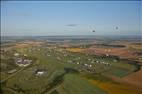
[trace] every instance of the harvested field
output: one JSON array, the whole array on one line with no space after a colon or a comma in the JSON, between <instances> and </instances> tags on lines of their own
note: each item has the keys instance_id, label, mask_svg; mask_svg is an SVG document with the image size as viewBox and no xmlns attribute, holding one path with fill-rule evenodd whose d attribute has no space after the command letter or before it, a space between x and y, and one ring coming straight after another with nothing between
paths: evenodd
<instances>
[{"instance_id":1,"label":"harvested field","mask_svg":"<svg viewBox=\"0 0 142 94\"><path fill-rule=\"evenodd\" d=\"M13 47L18 48L24 48L34 46L39 46L44 42L35 42L31 41L27 41L22 43L18 43Z\"/></svg>"},{"instance_id":2,"label":"harvested field","mask_svg":"<svg viewBox=\"0 0 142 94\"><path fill-rule=\"evenodd\" d=\"M65 50L72 52L82 52L86 49L78 48L68 48Z\"/></svg>"},{"instance_id":3,"label":"harvested field","mask_svg":"<svg viewBox=\"0 0 142 94\"><path fill-rule=\"evenodd\" d=\"M124 82L125 80L126 82L131 84L142 89L142 67L141 70L140 70L137 72L131 74L123 78Z\"/></svg>"},{"instance_id":4,"label":"harvested field","mask_svg":"<svg viewBox=\"0 0 142 94\"><path fill-rule=\"evenodd\" d=\"M142 92L128 85L123 83L124 84L120 83L108 82L101 82L94 80L89 80L90 82L96 85L107 92L109 94L141 94Z\"/></svg>"},{"instance_id":5,"label":"harvested field","mask_svg":"<svg viewBox=\"0 0 142 94\"><path fill-rule=\"evenodd\" d=\"M97 55L107 55L105 54L111 55L118 56L122 58L134 58L137 56L133 54L135 53L126 48L103 48L99 47L99 48L94 46L94 47L89 48L88 51Z\"/></svg>"}]
</instances>

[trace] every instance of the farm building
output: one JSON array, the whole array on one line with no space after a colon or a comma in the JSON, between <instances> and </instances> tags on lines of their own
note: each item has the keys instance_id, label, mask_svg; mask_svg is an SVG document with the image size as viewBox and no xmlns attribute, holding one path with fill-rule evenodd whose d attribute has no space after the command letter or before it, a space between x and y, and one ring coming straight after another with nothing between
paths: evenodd
<instances>
[{"instance_id":1,"label":"farm building","mask_svg":"<svg viewBox=\"0 0 142 94\"><path fill-rule=\"evenodd\" d=\"M46 71L45 69L36 69L35 74L36 76L40 76L44 74Z\"/></svg>"},{"instance_id":2,"label":"farm building","mask_svg":"<svg viewBox=\"0 0 142 94\"><path fill-rule=\"evenodd\" d=\"M20 55L19 53L14 53L14 57L15 55L16 57Z\"/></svg>"},{"instance_id":3,"label":"farm building","mask_svg":"<svg viewBox=\"0 0 142 94\"><path fill-rule=\"evenodd\" d=\"M25 57L27 57L27 54L22 55Z\"/></svg>"},{"instance_id":4,"label":"farm building","mask_svg":"<svg viewBox=\"0 0 142 94\"><path fill-rule=\"evenodd\" d=\"M21 67L25 67L31 64L32 60L27 59L19 58L16 62L17 65Z\"/></svg>"}]
</instances>

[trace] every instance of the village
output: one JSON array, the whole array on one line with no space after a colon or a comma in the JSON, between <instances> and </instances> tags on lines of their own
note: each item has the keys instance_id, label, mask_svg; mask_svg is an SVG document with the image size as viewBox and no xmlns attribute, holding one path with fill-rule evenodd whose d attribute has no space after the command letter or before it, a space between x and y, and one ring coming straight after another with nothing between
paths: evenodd
<instances>
[{"instance_id":1,"label":"village","mask_svg":"<svg viewBox=\"0 0 142 94\"><path fill-rule=\"evenodd\" d=\"M109 66L107 67L111 66L111 64L103 61L95 60L91 58L88 58L86 61L85 59L86 63L81 62L82 60L82 58L80 57L73 57L75 58L66 61L66 63L78 65L76 66L80 66L79 69L76 69L80 71L85 70L89 72L93 72L91 73L95 72L95 67L97 67L96 63L97 64L101 64L107 66L105 67ZM32 64L33 63L35 63L31 61L33 60L28 59L28 55L26 54L15 53L17 52L14 53L15 64L20 67L26 67ZM62 63L64 62L63 59L64 58L68 57L66 58L68 58L69 55L68 52L60 49L61 50L59 50L55 53L60 54L60 53L64 55L62 57L58 56L56 56L56 59ZM36 69L35 73L36 75L40 75L44 74L45 69ZM7 72L10 73L10 74L16 72L16 69L14 69ZM52 53L53 49L51 50L52 49L47 47L47 50L48 48L50 53L51 51ZM51 57L51 54L47 53L49 54L46 54L47 57ZM31 52L32 50L36 50L37 49L33 49L28 51ZM37 50L40 51L39 47ZM116 62L118 61L116 60L115 60ZM56 47L53 48L55 49Z\"/></svg>"}]
</instances>

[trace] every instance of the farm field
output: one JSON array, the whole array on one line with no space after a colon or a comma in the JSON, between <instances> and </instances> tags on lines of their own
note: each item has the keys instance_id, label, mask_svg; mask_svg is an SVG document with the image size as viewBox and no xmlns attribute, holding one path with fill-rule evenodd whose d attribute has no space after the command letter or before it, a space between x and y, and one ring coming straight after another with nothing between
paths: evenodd
<instances>
[{"instance_id":1,"label":"farm field","mask_svg":"<svg viewBox=\"0 0 142 94\"><path fill-rule=\"evenodd\" d=\"M63 41L59 42L59 41L49 42L44 40L41 41L23 40L14 44L9 46L5 45L1 47L1 68L0 66L1 72L1 93L4 94L141 94L142 92L139 88L142 88L142 84L138 83L142 81L135 78L140 78L139 74L141 73L140 67L141 65L141 60L137 60L137 58L125 57L124 59L118 56L122 54L117 55L113 54L115 51L111 53L106 53L110 55L106 55L105 51L100 51L107 49L120 49L116 47L124 47L121 45L110 44L110 45L98 45L99 48L97 48L93 51L90 52L88 49L94 49L95 43L93 42L98 40L91 39L86 42L83 41L78 44L77 43L78 40ZM110 46L114 46L116 48L108 47ZM136 74L138 76L132 76ZM135 83L130 83L132 81ZM117 78L113 79L112 77ZM141 49L137 49L137 51ZM141 57L140 55L137 57Z\"/></svg>"}]
</instances>

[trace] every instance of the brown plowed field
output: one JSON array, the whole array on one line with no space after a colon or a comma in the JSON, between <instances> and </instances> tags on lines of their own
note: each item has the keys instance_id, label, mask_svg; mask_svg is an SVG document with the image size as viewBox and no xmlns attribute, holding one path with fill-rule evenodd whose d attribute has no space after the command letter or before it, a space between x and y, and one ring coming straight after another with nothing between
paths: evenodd
<instances>
[{"instance_id":1,"label":"brown plowed field","mask_svg":"<svg viewBox=\"0 0 142 94\"><path fill-rule=\"evenodd\" d=\"M127 47L121 48L103 48L94 46L90 48L88 48L88 51L97 55L107 55L105 54L111 55L118 56L122 58L135 58L136 56L133 51L130 51Z\"/></svg>"},{"instance_id":2,"label":"brown plowed field","mask_svg":"<svg viewBox=\"0 0 142 94\"><path fill-rule=\"evenodd\" d=\"M140 70L137 72L131 74L123 78L124 82L125 80L126 82L131 84L137 87L141 88L142 91L142 67L141 70Z\"/></svg>"}]
</instances>

